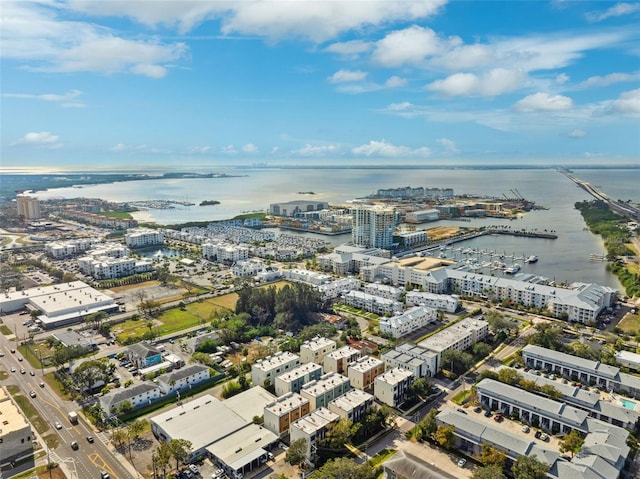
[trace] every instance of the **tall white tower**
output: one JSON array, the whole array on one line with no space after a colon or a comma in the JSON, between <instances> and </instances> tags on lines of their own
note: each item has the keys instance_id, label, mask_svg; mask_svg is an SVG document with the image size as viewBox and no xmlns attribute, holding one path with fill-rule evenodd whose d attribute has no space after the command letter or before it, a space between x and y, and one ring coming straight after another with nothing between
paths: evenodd
<instances>
[{"instance_id":1,"label":"tall white tower","mask_svg":"<svg viewBox=\"0 0 640 479\"><path fill-rule=\"evenodd\" d=\"M375 247L385 249L390 249L393 242L393 234L395 227L395 209L382 206L361 206L353 209L353 218L352 241L355 245L366 247Z\"/></svg>"}]
</instances>

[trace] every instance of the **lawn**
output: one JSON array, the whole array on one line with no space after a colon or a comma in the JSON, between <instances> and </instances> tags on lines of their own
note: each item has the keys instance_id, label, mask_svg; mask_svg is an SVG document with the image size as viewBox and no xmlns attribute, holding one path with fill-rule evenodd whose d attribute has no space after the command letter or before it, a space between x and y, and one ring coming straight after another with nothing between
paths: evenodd
<instances>
[{"instance_id":1,"label":"lawn","mask_svg":"<svg viewBox=\"0 0 640 479\"><path fill-rule=\"evenodd\" d=\"M471 393L471 391L469 390L463 390L450 399L452 400L451 401L459 405L463 404L464 402L468 397Z\"/></svg>"},{"instance_id":2,"label":"lawn","mask_svg":"<svg viewBox=\"0 0 640 479\"><path fill-rule=\"evenodd\" d=\"M624 332L632 334L637 334L640 330L640 314L632 314L628 313L624 318L618 325Z\"/></svg>"},{"instance_id":3,"label":"lawn","mask_svg":"<svg viewBox=\"0 0 640 479\"><path fill-rule=\"evenodd\" d=\"M118 293L120 292L143 288L156 286L160 284L160 282L156 280L152 280L145 282L136 284L121 286L114 287L109 289L114 292Z\"/></svg>"},{"instance_id":4,"label":"lawn","mask_svg":"<svg viewBox=\"0 0 640 479\"><path fill-rule=\"evenodd\" d=\"M112 218L123 219L132 219L132 215L127 212L121 211L102 211L98 214Z\"/></svg>"},{"instance_id":5,"label":"lawn","mask_svg":"<svg viewBox=\"0 0 640 479\"><path fill-rule=\"evenodd\" d=\"M216 297L206 301L227 310L231 311L235 311L236 304L239 296L235 293L231 293L224 295Z\"/></svg>"},{"instance_id":6,"label":"lawn","mask_svg":"<svg viewBox=\"0 0 640 479\"><path fill-rule=\"evenodd\" d=\"M0 333L1 333L6 336L9 335L13 335L14 333L9 327L3 324L4 325L0 325Z\"/></svg>"},{"instance_id":7,"label":"lawn","mask_svg":"<svg viewBox=\"0 0 640 479\"><path fill-rule=\"evenodd\" d=\"M13 398L35 429L41 434L45 432L50 428L48 423L41 417L29 399L22 395L18 394L13 396Z\"/></svg>"}]
</instances>

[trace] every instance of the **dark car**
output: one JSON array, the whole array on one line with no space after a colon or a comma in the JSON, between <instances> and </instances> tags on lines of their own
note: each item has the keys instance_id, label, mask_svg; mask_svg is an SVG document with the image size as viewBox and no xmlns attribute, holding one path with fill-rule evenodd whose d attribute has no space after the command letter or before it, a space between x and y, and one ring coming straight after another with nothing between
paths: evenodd
<instances>
[{"instance_id":1,"label":"dark car","mask_svg":"<svg viewBox=\"0 0 640 479\"><path fill-rule=\"evenodd\" d=\"M540 432L542 431L536 431L534 436L535 436L536 439L539 439L540 438L542 433Z\"/></svg>"},{"instance_id":2,"label":"dark car","mask_svg":"<svg viewBox=\"0 0 640 479\"><path fill-rule=\"evenodd\" d=\"M489 410L485 411L484 415L485 417L489 417L491 416L491 412L492 411Z\"/></svg>"},{"instance_id":3,"label":"dark car","mask_svg":"<svg viewBox=\"0 0 640 479\"><path fill-rule=\"evenodd\" d=\"M87 436L86 438L89 443L94 443L94 438L91 436Z\"/></svg>"},{"instance_id":4,"label":"dark car","mask_svg":"<svg viewBox=\"0 0 640 479\"><path fill-rule=\"evenodd\" d=\"M79 448L79 446L77 442L73 441L72 443L71 441L71 448L74 450L78 450Z\"/></svg>"}]
</instances>

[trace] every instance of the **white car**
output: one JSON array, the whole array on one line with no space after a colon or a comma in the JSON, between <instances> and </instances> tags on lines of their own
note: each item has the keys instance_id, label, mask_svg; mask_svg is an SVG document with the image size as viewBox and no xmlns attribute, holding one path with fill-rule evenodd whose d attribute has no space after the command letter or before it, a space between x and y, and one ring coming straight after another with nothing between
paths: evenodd
<instances>
[{"instance_id":1,"label":"white car","mask_svg":"<svg viewBox=\"0 0 640 479\"><path fill-rule=\"evenodd\" d=\"M462 468L466 465L467 460L465 458L461 458L458 462L457 465Z\"/></svg>"},{"instance_id":2,"label":"white car","mask_svg":"<svg viewBox=\"0 0 640 479\"><path fill-rule=\"evenodd\" d=\"M197 474L198 472L198 468L195 464L191 464L188 466L192 473Z\"/></svg>"},{"instance_id":3,"label":"white car","mask_svg":"<svg viewBox=\"0 0 640 479\"><path fill-rule=\"evenodd\" d=\"M62 429L62 424L59 422L55 422L54 427L55 425L55 429L59 430Z\"/></svg>"}]
</instances>

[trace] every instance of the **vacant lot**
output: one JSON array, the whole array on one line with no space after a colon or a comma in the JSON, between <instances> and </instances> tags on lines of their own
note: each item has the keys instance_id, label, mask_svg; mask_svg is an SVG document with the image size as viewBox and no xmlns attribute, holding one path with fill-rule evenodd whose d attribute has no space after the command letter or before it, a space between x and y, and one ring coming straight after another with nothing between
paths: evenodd
<instances>
[{"instance_id":1,"label":"vacant lot","mask_svg":"<svg viewBox=\"0 0 640 479\"><path fill-rule=\"evenodd\" d=\"M640 332L640 314L634 314L628 313L618 325L621 329L627 333L632 334L636 334Z\"/></svg>"},{"instance_id":2,"label":"vacant lot","mask_svg":"<svg viewBox=\"0 0 640 479\"><path fill-rule=\"evenodd\" d=\"M431 242L449 238L454 236L459 233L459 227L436 227L434 228L427 229L428 238Z\"/></svg>"}]
</instances>

